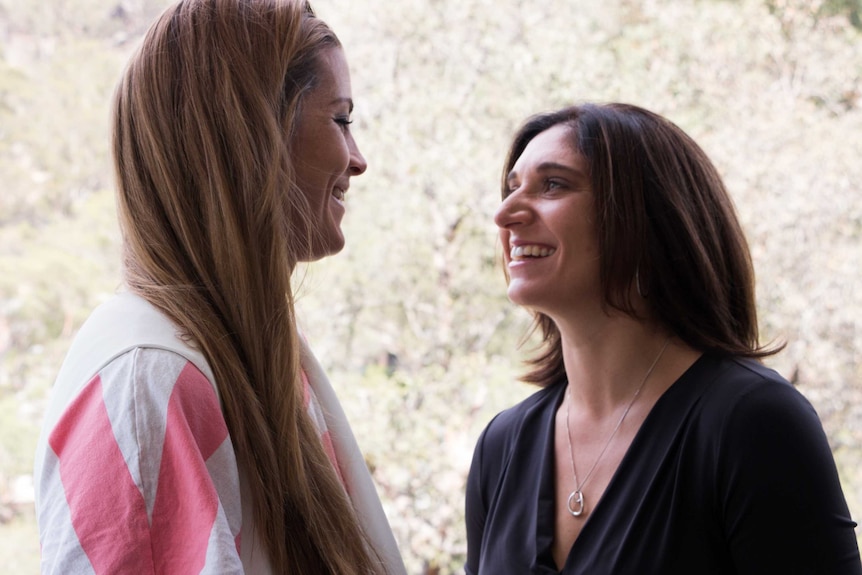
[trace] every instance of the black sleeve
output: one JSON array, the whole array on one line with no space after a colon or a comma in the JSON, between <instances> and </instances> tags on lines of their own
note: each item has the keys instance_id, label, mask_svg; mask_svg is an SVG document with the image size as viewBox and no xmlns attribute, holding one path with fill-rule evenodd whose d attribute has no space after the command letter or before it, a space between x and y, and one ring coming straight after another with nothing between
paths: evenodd
<instances>
[{"instance_id":1,"label":"black sleeve","mask_svg":"<svg viewBox=\"0 0 862 575\"><path fill-rule=\"evenodd\" d=\"M835 463L819 418L810 403L793 387L782 381L755 388L740 397L723 425L719 451L718 481L724 526L733 559L738 573L756 575L765 573L835 575L862 575L862 568L852 520L841 488Z\"/></svg>"},{"instance_id":2,"label":"black sleeve","mask_svg":"<svg viewBox=\"0 0 862 575\"><path fill-rule=\"evenodd\" d=\"M482 492L482 464L484 440L487 433L487 427L480 436L477 442L467 480L465 503L465 510L467 545L467 559L464 572L468 575L478 575L479 561L481 553L481 547L487 511L487 505Z\"/></svg>"}]
</instances>

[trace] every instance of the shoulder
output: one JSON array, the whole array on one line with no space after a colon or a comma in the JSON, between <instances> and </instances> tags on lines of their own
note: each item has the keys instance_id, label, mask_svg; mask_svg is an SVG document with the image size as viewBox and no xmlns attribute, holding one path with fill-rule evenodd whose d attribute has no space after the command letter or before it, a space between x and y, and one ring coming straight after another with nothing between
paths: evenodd
<instances>
[{"instance_id":1,"label":"shoulder","mask_svg":"<svg viewBox=\"0 0 862 575\"><path fill-rule=\"evenodd\" d=\"M823 464L830 464L831 452L818 414L805 396L780 374L756 361L736 358L707 358L712 380L700 401L701 424L716 448L721 460L732 468L748 464L751 469L761 469L770 462L776 466L779 460L787 461L803 453Z\"/></svg>"},{"instance_id":2,"label":"shoulder","mask_svg":"<svg viewBox=\"0 0 862 575\"><path fill-rule=\"evenodd\" d=\"M809 401L788 381L774 370L756 361L740 358L705 354L668 390L656 408L656 422L670 433L681 433L689 444L696 447L691 453L710 465L728 465L734 467L745 459L755 462L787 451L796 442L802 442L812 451L828 450L828 445L818 415Z\"/></svg>"},{"instance_id":3,"label":"shoulder","mask_svg":"<svg viewBox=\"0 0 862 575\"><path fill-rule=\"evenodd\" d=\"M776 371L756 361L742 358L720 358L710 357L705 360L709 377L712 381L705 395L707 405L704 409L711 409L729 422L736 420L747 420L753 417L782 418L796 418L803 416L807 419L813 418L817 421L817 416L811 404L798 389Z\"/></svg>"},{"instance_id":4,"label":"shoulder","mask_svg":"<svg viewBox=\"0 0 862 575\"><path fill-rule=\"evenodd\" d=\"M521 432L524 427L528 426L553 414L560 398L561 393L564 388L564 382L559 382L539 390L517 404L498 413L489 423L486 427L484 435L503 440Z\"/></svg>"},{"instance_id":5,"label":"shoulder","mask_svg":"<svg viewBox=\"0 0 862 575\"><path fill-rule=\"evenodd\" d=\"M59 416L59 412L73 396L97 374L129 352L138 349L159 349L168 353L153 355L163 360L173 355L178 356L193 364L210 382L214 383L212 372L202 353L182 335L180 328L161 312L141 297L128 293L122 293L111 298L95 309L77 333L57 376L52 392L52 396L45 420L51 422ZM152 368L156 369L165 363L159 360Z\"/></svg>"},{"instance_id":6,"label":"shoulder","mask_svg":"<svg viewBox=\"0 0 862 575\"><path fill-rule=\"evenodd\" d=\"M238 537L242 522L242 504L238 466L215 391L207 377L185 356L168 349L140 345L113 357L71 397L54 423L45 427L36 453L34 479L43 563L63 572L78 572L68 566L77 561L99 564L103 572L149 572L154 564L167 564L168 559L215 566L211 571L238 572ZM111 513L105 514L105 500L110 502Z\"/></svg>"},{"instance_id":7,"label":"shoulder","mask_svg":"<svg viewBox=\"0 0 862 575\"><path fill-rule=\"evenodd\" d=\"M127 293L113 297L95 309L76 335L51 390L37 448L40 453L46 450L49 437L63 421L64 426L72 425L82 412L102 413L107 408L109 417L127 417L129 410L137 410L138 414L156 412L166 415L169 400L177 389L195 389L193 395L207 398L208 403L218 405L218 397L211 371L202 354L183 339L178 328L162 313L142 298ZM40 472L41 462L36 460L36 474Z\"/></svg>"},{"instance_id":8,"label":"shoulder","mask_svg":"<svg viewBox=\"0 0 862 575\"><path fill-rule=\"evenodd\" d=\"M45 429L49 445L58 454L74 442L93 443L92 427L98 425L129 450L156 448L160 450L166 433L172 425L182 425L200 439L212 436L216 443L221 443L228 433L213 385L194 364L178 353L161 348L135 347L113 358L72 395L62 409L55 425Z\"/></svg>"},{"instance_id":9,"label":"shoulder","mask_svg":"<svg viewBox=\"0 0 862 575\"><path fill-rule=\"evenodd\" d=\"M561 381L537 391L517 404L497 414L488 424L480 436L476 447L477 457L483 458L500 463L504 461L519 442L532 439L541 427L553 418L562 393L564 389L564 382Z\"/></svg>"},{"instance_id":10,"label":"shoulder","mask_svg":"<svg viewBox=\"0 0 862 575\"><path fill-rule=\"evenodd\" d=\"M707 440L700 444L692 443L698 462L705 458L713 463L697 485L707 485L714 480L713 493L718 504L727 542L736 563L751 572L838 572L839 561L858 561L853 528L828 440L815 409L799 390L774 370L750 360L709 358L708 362L714 377L700 401L701 429ZM792 548L802 550L791 557L785 551Z\"/></svg>"},{"instance_id":11,"label":"shoulder","mask_svg":"<svg viewBox=\"0 0 862 575\"><path fill-rule=\"evenodd\" d=\"M469 537L476 538L483 528L485 514L492 505L493 500L512 463L516 461L523 470L534 470L534 458L544 451L536 446L546 440L549 423L553 418L564 388L564 381L539 390L514 406L499 413L491 420L480 435L475 448L468 476L466 502Z\"/></svg>"},{"instance_id":12,"label":"shoulder","mask_svg":"<svg viewBox=\"0 0 862 575\"><path fill-rule=\"evenodd\" d=\"M170 402L179 407L190 409L189 401L192 396L199 410L217 408L220 414L217 397L213 383L196 365L183 355L173 350L143 345L131 349L110 360L87 385L91 385L97 380L105 400L138 409L150 407L166 411Z\"/></svg>"}]
</instances>

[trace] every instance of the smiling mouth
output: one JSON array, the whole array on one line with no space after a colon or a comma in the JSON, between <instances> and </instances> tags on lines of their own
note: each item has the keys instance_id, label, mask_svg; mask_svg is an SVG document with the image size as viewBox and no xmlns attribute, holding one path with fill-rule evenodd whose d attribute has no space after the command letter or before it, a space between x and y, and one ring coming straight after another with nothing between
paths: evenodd
<instances>
[{"instance_id":1,"label":"smiling mouth","mask_svg":"<svg viewBox=\"0 0 862 575\"><path fill-rule=\"evenodd\" d=\"M556 249L537 245L521 245L517 246L513 246L510 251L510 259L514 261L522 260L532 258L542 258L547 257L555 253Z\"/></svg>"},{"instance_id":2,"label":"smiling mouth","mask_svg":"<svg viewBox=\"0 0 862 575\"><path fill-rule=\"evenodd\" d=\"M332 192L332 196L339 201L344 201L346 191L340 188L334 188Z\"/></svg>"}]
</instances>

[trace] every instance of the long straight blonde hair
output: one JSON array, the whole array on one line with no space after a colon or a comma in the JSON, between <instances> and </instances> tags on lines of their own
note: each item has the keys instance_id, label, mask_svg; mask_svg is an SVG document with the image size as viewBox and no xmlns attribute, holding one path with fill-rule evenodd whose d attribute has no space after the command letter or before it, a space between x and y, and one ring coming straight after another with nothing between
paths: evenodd
<instances>
[{"instance_id":1,"label":"long straight blonde hair","mask_svg":"<svg viewBox=\"0 0 862 575\"><path fill-rule=\"evenodd\" d=\"M254 520L276 573L379 573L381 565L324 450L304 406L300 374L299 347L290 282L291 266L305 254L311 241L307 211L296 188L289 144L303 96L314 84L321 50L340 45L336 37L304 0L183 0L166 10L148 32L139 51L132 58L115 94L113 146L127 285L174 320L210 363L235 452L254 497Z\"/></svg>"}]
</instances>

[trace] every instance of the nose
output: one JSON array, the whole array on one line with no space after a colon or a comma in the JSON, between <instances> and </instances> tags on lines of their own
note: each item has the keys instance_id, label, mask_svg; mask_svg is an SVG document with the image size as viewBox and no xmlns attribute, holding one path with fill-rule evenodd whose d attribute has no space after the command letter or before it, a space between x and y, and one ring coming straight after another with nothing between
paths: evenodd
<instances>
[{"instance_id":1,"label":"nose","mask_svg":"<svg viewBox=\"0 0 862 575\"><path fill-rule=\"evenodd\" d=\"M367 169L367 163L364 157L360 151L354 139L351 136L349 143L349 148L350 152L349 159L348 171L351 176L358 176L364 173Z\"/></svg>"},{"instance_id":2,"label":"nose","mask_svg":"<svg viewBox=\"0 0 862 575\"><path fill-rule=\"evenodd\" d=\"M509 228L512 226L525 223L529 215L529 213L524 204L522 197L517 190L508 195L501 203L495 212L494 217L494 221L497 226L502 229Z\"/></svg>"}]
</instances>

